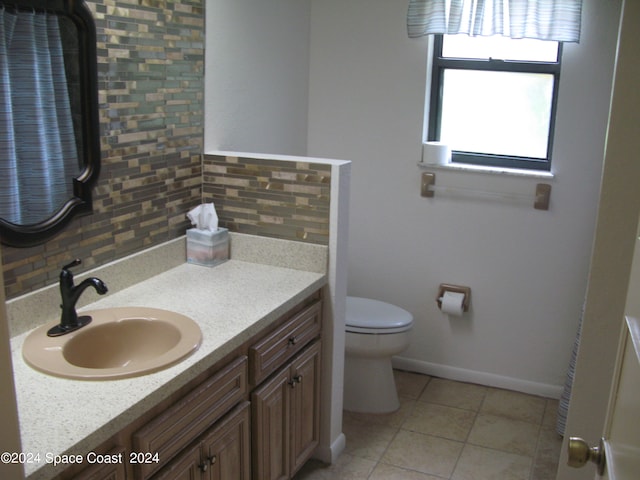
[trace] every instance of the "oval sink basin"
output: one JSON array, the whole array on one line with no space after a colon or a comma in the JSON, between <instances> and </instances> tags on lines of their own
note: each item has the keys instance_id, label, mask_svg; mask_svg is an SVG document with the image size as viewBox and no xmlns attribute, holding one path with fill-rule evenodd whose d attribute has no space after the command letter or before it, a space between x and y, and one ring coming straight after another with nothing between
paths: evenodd
<instances>
[{"instance_id":1,"label":"oval sink basin","mask_svg":"<svg viewBox=\"0 0 640 480\"><path fill-rule=\"evenodd\" d=\"M202 336L199 326L188 317L171 311L142 307L123 307L85 312L81 314L92 316L92 322L86 326L62 336L48 337L46 333L52 325L45 325L36 329L26 337L23 347L23 357L30 366L45 373L66 378L90 380L103 380L133 377L151 373L174 365L196 351L201 344Z\"/></svg>"}]
</instances>

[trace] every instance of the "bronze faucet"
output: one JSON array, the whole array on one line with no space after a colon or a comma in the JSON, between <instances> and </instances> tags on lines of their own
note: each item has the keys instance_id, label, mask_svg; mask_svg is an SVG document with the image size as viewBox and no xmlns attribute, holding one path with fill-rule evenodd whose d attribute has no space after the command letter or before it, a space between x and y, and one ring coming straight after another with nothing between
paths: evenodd
<instances>
[{"instance_id":1,"label":"bronze faucet","mask_svg":"<svg viewBox=\"0 0 640 480\"><path fill-rule=\"evenodd\" d=\"M62 311L60 324L56 325L47 332L47 336L60 336L78 329L86 325L91 322L91 317L86 315L78 317L75 307L79 298L86 288L93 286L98 294L103 295L108 291L106 284L100 279L93 277L84 280L76 286L74 283L73 275L69 269L82 263L80 259L76 259L63 267L60 276L60 289L62 300L61 307Z\"/></svg>"}]
</instances>

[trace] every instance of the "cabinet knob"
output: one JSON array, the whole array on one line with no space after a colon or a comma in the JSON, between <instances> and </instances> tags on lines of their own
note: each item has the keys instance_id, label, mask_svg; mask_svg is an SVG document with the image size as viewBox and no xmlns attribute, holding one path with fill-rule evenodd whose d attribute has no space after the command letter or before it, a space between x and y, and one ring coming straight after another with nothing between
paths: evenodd
<instances>
[{"instance_id":1,"label":"cabinet knob","mask_svg":"<svg viewBox=\"0 0 640 480\"><path fill-rule=\"evenodd\" d=\"M216 455L212 455L208 457L208 458L210 465L211 465L215 464L217 460L217 456Z\"/></svg>"},{"instance_id":2,"label":"cabinet knob","mask_svg":"<svg viewBox=\"0 0 640 480\"><path fill-rule=\"evenodd\" d=\"M208 464L204 462L203 462L199 464L198 467L201 471L202 472L206 472L208 469Z\"/></svg>"},{"instance_id":3,"label":"cabinet knob","mask_svg":"<svg viewBox=\"0 0 640 480\"><path fill-rule=\"evenodd\" d=\"M296 343L296 338L294 337L290 337L288 340L288 344L291 345L295 345Z\"/></svg>"},{"instance_id":4,"label":"cabinet knob","mask_svg":"<svg viewBox=\"0 0 640 480\"><path fill-rule=\"evenodd\" d=\"M296 384L301 383L302 379L302 375L299 374L295 376L287 383L293 388L295 388Z\"/></svg>"}]
</instances>

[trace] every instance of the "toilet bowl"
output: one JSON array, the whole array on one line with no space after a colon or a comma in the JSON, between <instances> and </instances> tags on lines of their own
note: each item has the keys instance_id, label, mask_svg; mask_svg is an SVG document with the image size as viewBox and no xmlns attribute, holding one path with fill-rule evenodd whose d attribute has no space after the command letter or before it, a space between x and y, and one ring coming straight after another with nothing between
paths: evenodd
<instances>
[{"instance_id":1,"label":"toilet bowl","mask_svg":"<svg viewBox=\"0 0 640 480\"><path fill-rule=\"evenodd\" d=\"M381 413L393 412L400 407L390 358L408 347L410 340L410 333L413 323L413 316L404 309L391 304L376 300L358 297L346 297L345 336L344 409L352 412Z\"/></svg>"}]
</instances>

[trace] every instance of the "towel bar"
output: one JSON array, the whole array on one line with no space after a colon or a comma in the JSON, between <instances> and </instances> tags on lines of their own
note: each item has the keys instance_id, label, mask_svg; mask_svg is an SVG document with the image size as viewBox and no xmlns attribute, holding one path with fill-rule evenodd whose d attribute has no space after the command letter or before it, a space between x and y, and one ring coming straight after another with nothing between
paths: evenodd
<instances>
[{"instance_id":1,"label":"towel bar","mask_svg":"<svg viewBox=\"0 0 640 480\"><path fill-rule=\"evenodd\" d=\"M548 210L551 190L551 185L543 183L536 184L536 189L534 194L523 194L517 193L488 191L461 187L439 186L435 186L435 173L429 172L423 172L421 184L421 196L429 198L434 197L434 193L453 194L472 196L519 201L533 202L533 208L540 210Z\"/></svg>"}]
</instances>

